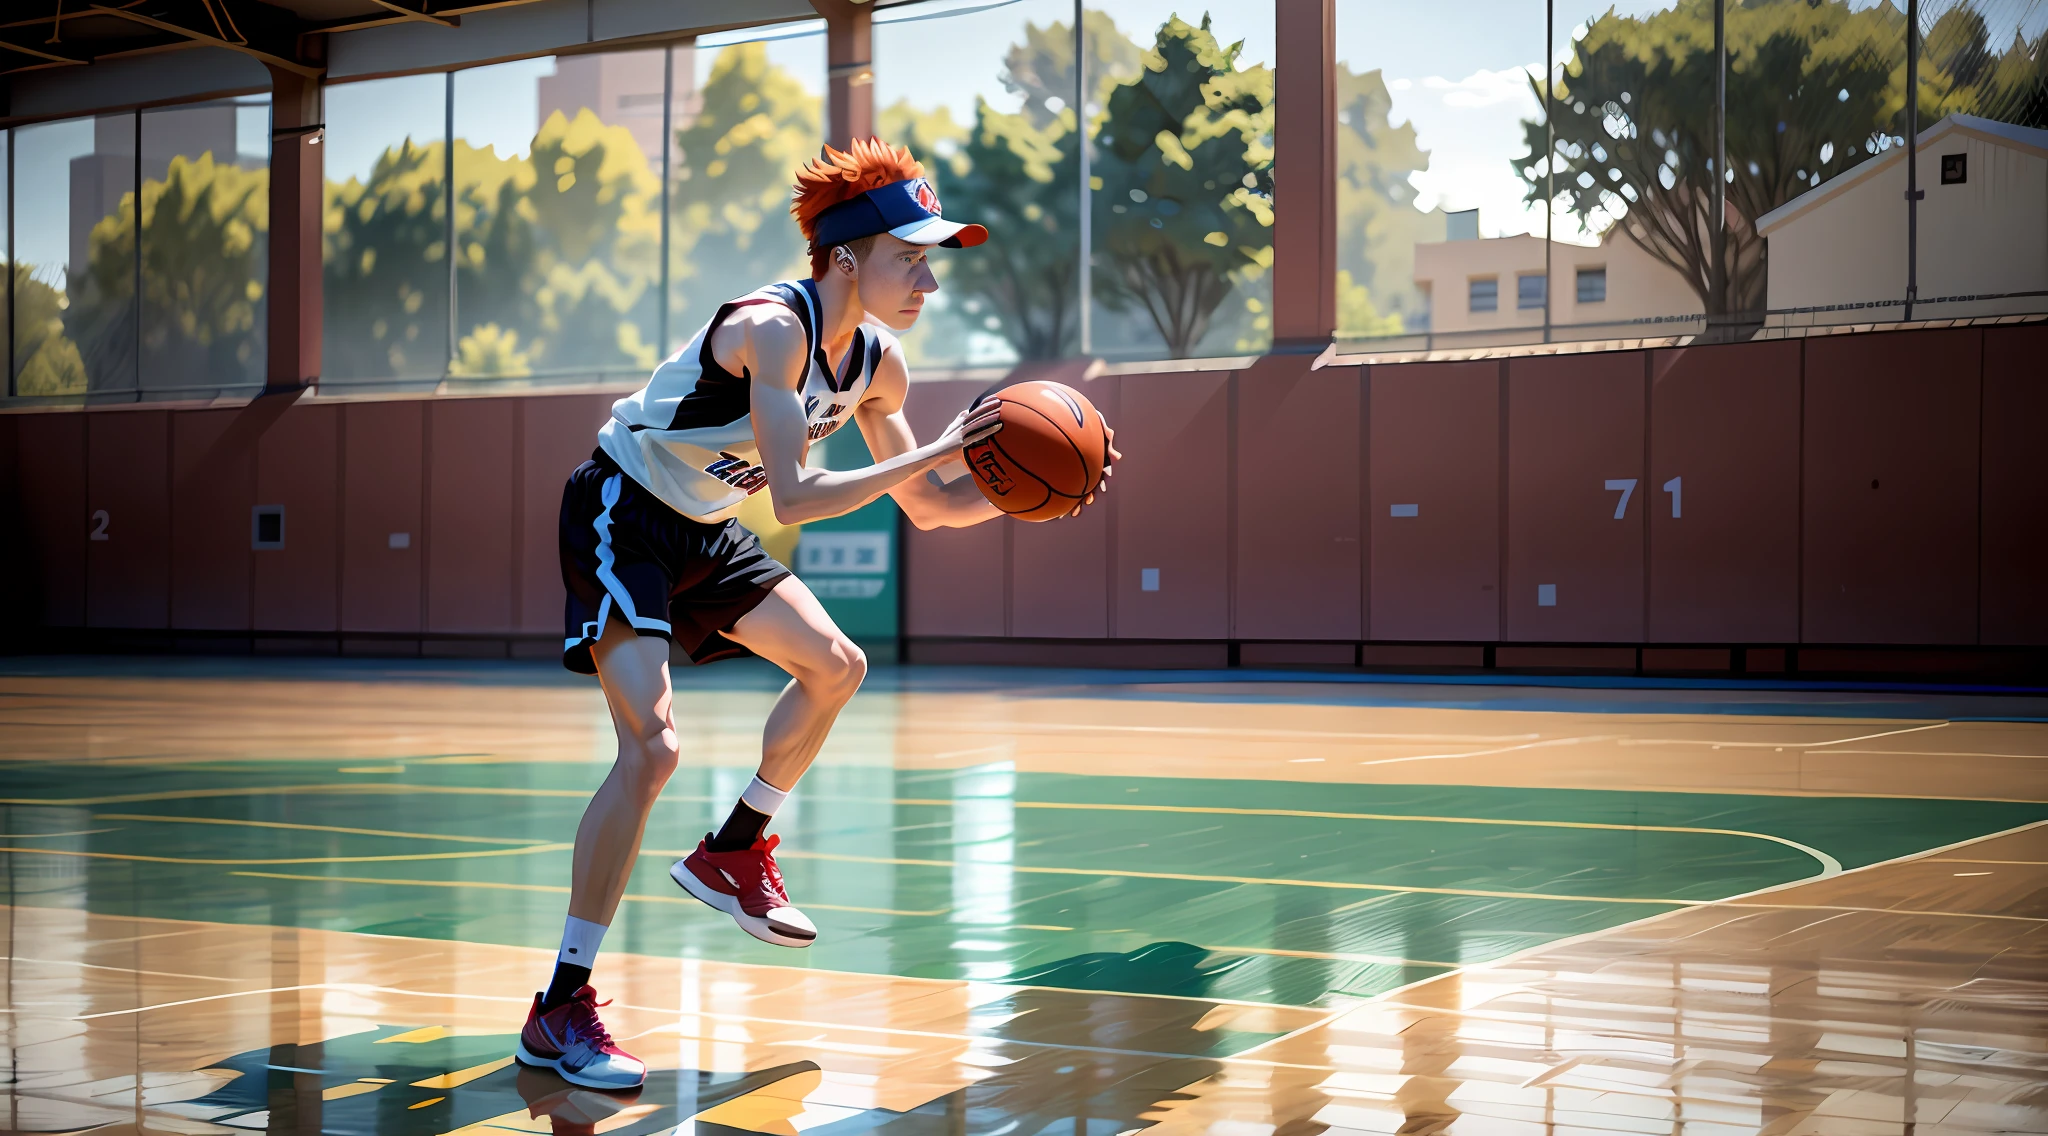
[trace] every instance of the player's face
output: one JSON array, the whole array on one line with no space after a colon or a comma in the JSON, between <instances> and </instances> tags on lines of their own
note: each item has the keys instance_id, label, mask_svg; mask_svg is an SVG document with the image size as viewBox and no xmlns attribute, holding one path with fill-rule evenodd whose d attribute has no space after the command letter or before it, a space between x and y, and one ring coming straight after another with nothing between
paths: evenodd
<instances>
[{"instance_id":1,"label":"player's face","mask_svg":"<svg viewBox=\"0 0 2048 1136\"><path fill-rule=\"evenodd\" d=\"M864 310L893 330L906 331L916 322L928 294L939 288L926 257L930 247L913 244L885 233L879 235L868 256L860 262L856 282L860 302Z\"/></svg>"}]
</instances>

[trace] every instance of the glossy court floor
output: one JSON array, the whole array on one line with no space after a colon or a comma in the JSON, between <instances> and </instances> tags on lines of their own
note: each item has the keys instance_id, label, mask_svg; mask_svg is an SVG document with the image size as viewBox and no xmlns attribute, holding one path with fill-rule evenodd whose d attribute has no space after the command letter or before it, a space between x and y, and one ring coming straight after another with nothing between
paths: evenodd
<instances>
[{"instance_id":1,"label":"glossy court floor","mask_svg":"<svg viewBox=\"0 0 2048 1136\"><path fill-rule=\"evenodd\" d=\"M639 1095L608 1098L510 1065L512 1039L558 941L573 827L614 746L595 684L523 664L19 659L0 662L0 914L6 933L2 1130L28 1132L653 1133L1423 1133L1893 1134L2048 1132L2048 699L2006 694L1589 682L1312 681L1301 675L877 669L777 824L792 892L822 927L821 943L801 954L757 943L674 888L665 871L722 813L750 773L774 676L751 662L684 672L675 706L686 766L670 784L595 977L614 1031L655 1070Z\"/></svg>"}]
</instances>

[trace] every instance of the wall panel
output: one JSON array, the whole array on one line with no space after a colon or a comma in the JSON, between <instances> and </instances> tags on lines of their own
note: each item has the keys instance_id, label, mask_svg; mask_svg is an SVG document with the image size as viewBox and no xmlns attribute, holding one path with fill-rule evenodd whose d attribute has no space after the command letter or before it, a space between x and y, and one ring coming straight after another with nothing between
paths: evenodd
<instances>
[{"instance_id":1,"label":"wall panel","mask_svg":"<svg viewBox=\"0 0 2048 1136\"><path fill-rule=\"evenodd\" d=\"M1114 636L1125 638L1223 639L1229 636L1229 375L1223 371L1123 376L1117 444L1124 457L1115 476L1117 514ZM1149 579L1157 590L1145 590Z\"/></svg>"},{"instance_id":2,"label":"wall panel","mask_svg":"<svg viewBox=\"0 0 2048 1136\"><path fill-rule=\"evenodd\" d=\"M1644 631L1644 417L1645 357L1641 353L1619 352L1515 359L1509 363L1508 397L1507 558L1504 639L1528 642L1635 642ZM1606 488L1609 482L1633 481L1632 490ZM1626 491L1626 511L1615 515Z\"/></svg>"},{"instance_id":3,"label":"wall panel","mask_svg":"<svg viewBox=\"0 0 2048 1136\"><path fill-rule=\"evenodd\" d=\"M284 547L252 553L252 607L254 628L259 631L332 632L339 628L339 551L342 527L339 454L343 406L300 402L274 421L256 442L254 504L282 506L284 510Z\"/></svg>"},{"instance_id":4,"label":"wall panel","mask_svg":"<svg viewBox=\"0 0 2048 1136\"><path fill-rule=\"evenodd\" d=\"M1375 640L1491 641L1500 638L1500 363L1486 361L1373 366L1369 372L1371 572L1369 634Z\"/></svg>"},{"instance_id":5,"label":"wall panel","mask_svg":"<svg viewBox=\"0 0 2048 1136\"><path fill-rule=\"evenodd\" d=\"M516 420L518 399L501 397L440 400L427 404L427 515L425 521L425 630L436 633L508 633L513 624Z\"/></svg>"},{"instance_id":6,"label":"wall panel","mask_svg":"<svg viewBox=\"0 0 2048 1136\"><path fill-rule=\"evenodd\" d=\"M341 629L345 632L417 632L421 629L423 528L423 445L425 405L422 401L356 402L344 407L341 578Z\"/></svg>"},{"instance_id":7,"label":"wall panel","mask_svg":"<svg viewBox=\"0 0 2048 1136\"><path fill-rule=\"evenodd\" d=\"M178 412L171 415L172 502L171 507L171 627L198 630L247 630L251 624L251 517L255 476L255 439L235 422L252 408Z\"/></svg>"},{"instance_id":8,"label":"wall panel","mask_svg":"<svg viewBox=\"0 0 2048 1136\"><path fill-rule=\"evenodd\" d=\"M1981 641L1987 644L2048 644L2048 552L2048 479L2042 472L2044 452L2048 452L2048 339L2048 327L1994 328L1985 331L1982 498L1983 543Z\"/></svg>"},{"instance_id":9,"label":"wall panel","mask_svg":"<svg viewBox=\"0 0 2048 1136\"><path fill-rule=\"evenodd\" d=\"M89 516L103 511L108 516L97 540L88 531L86 549L87 624L91 627L152 629L169 627L169 412L158 410L122 410L87 415L87 508ZM101 527L93 519L88 530Z\"/></svg>"},{"instance_id":10,"label":"wall panel","mask_svg":"<svg viewBox=\"0 0 2048 1136\"><path fill-rule=\"evenodd\" d=\"M1976 641L1978 577L1978 497L1982 332L1974 329L1819 337L1805 342L1803 641L1815 643L1965 644Z\"/></svg>"},{"instance_id":11,"label":"wall panel","mask_svg":"<svg viewBox=\"0 0 2048 1136\"><path fill-rule=\"evenodd\" d=\"M516 631L530 633L558 634L563 626L565 595L560 566L558 527L563 489L569 474L589 457L596 444L596 433L608 417L614 398L609 395L569 395L519 399L521 451L518 474L520 485Z\"/></svg>"},{"instance_id":12,"label":"wall panel","mask_svg":"<svg viewBox=\"0 0 2048 1136\"><path fill-rule=\"evenodd\" d=\"M1652 354L1650 476L1642 488L1650 528L1648 641L1667 643L1793 642L1798 635L1800 344L1782 341L1657 351Z\"/></svg>"},{"instance_id":13,"label":"wall panel","mask_svg":"<svg viewBox=\"0 0 2048 1136\"><path fill-rule=\"evenodd\" d=\"M1361 531L1361 371L1350 366L1311 371L1308 356L1267 357L1238 377L1236 476L1236 564L1233 638L1356 641L1364 636Z\"/></svg>"},{"instance_id":14,"label":"wall panel","mask_svg":"<svg viewBox=\"0 0 2048 1136\"><path fill-rule=\"evenodd\" d=\"M82 413L40 413L18 416L18 473L26 544L34 553L28 568L39 602L27 621L50 627L80 627L85 623L85 563L88 523L86 468L86 415Z\"/></svg>"},{"instance_id":15,"label":"wall panel","mask_svg":"<svg viewBox=\"0 0 2048 1136\"><path fill-rule=\"evenodd\" d=\"M963 529L920 530L906 523L902 526L904 615L902 633L907 636L999 636L1005 634L1007 619L1005 600L1008 579L1007 530L1015 523L1001 519ZM976 381L912 383L905 401L905 413L918 439L928 441L989 384ZM951 463L937 471L946 479L968 476L964 463Z\"/></svg>"},{"instance_id":16,"label":"wall panel","mask_svg":"<svg viewBox=\"0 0 2048 1136\"><path fill-rule=\"evenodd\" d=\"M1023 637L1070 637L1103 638L1109 635L1108 560L1116 494L1101 495L1078 516L1038 524L997 520L989 526L1011 526L1011 635ZM1117 394L1121 379L1110 377L1088 381L1079 387L1115 430L1120 418Z\"/></svg>"}]
</instances>

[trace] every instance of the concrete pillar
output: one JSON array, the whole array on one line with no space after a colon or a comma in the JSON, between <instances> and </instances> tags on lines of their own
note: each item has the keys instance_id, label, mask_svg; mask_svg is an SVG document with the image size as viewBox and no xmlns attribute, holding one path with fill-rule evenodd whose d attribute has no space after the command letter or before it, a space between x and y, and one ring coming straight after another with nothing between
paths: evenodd
<instances>
[{"instance_id":1,"label":"concrete pillar","mask_svg":"<svg viewBox=\"0 0 2048 1136\"><path fill-rule=\"evenodd\" d=\"M1336 320L1336 139L1334 18L1335 0L1274 0L1276 14L1275 105L1275 199L1273 303L1274 354L1318 353L1332 341Z\"/></svg>"},{"instance_id":2,"label":"concrete pillar","mask_svg":"<svg viewBox=\"0 0 2048 1136\"><path fill-rule=\"evenodd\" d=\"M273 86L269 213L270 211L266 393L301 389L318 382L322 352L322 244L324 79L271 66Z\"/></svg>"},{"instance_id":3,"label":"concrete pillar","mask_svg":"<svg viewBox=\"0 0 2048 1136\"><path fill-rule=\"evenodd\" d=\"M846 148L855 137L871 137L875 132L872 57L872 5L862 0L812 0L812 5L827 21L829 80L827 141L836 147Z\"/></svg>"}]
</instances>

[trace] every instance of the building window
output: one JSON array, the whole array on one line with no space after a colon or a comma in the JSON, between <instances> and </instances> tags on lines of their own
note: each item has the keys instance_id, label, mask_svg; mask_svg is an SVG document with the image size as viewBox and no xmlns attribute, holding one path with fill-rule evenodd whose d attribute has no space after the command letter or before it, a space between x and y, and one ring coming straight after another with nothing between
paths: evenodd
<instances>
[{"instance_id":1,"label":"building window","mask_svg":"<svg viewBox=\"0 0 2048 1136\"><path fill-rule=\"evenodd\" d=\"M1469 293L1468 308L1471 312L1492 312L1498 310L1498 279L1493 277L1471 279L1469 283Z\"/></svg>"},{"instance_id":2,"label":"building window","mask_svg":"<svg viewBox=\"0 0 2048 1136\"><path fill-rule=\"evenodd\" d=\"M1540 275L1520 275L1517 279L1517 309L1540 309L1545 306L1547 277Z\"/></svg>"},{"instance_id":3,"label":"building window","mask_svg":"<svg viewBox=\"0 0 2048 1136\"><path fill-rule=\"evenodd\" d=\"M1607 294L1606 268L1580 268L1576 275L1576 302L1583 304L1604 302Z\"/></svg>"}]
</instances>

